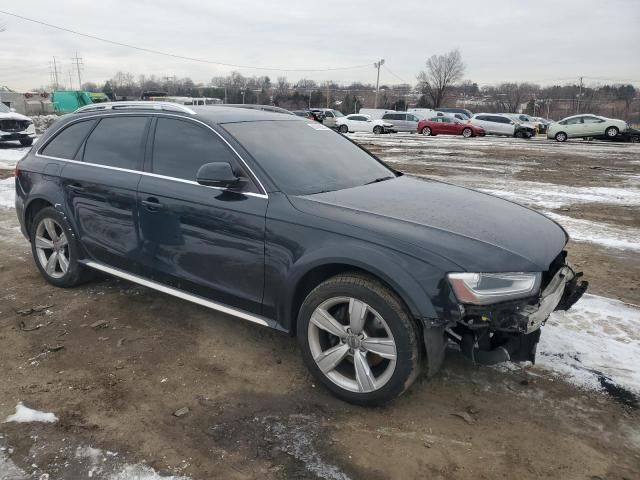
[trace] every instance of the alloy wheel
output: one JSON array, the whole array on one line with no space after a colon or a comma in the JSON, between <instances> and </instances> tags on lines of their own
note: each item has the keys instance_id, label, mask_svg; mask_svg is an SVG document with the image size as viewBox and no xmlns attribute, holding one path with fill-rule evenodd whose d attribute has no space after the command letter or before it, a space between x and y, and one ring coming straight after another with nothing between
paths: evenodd
<instances>
[{"instance_id":1,"label":"alloy wheel","mask_svg":"<svg viewBox=\"0 0 640 480\"><path fill-rule=\"evenodd\" d=\"M467 128L465 128L462 133L465 138L468 138L472 136L472 132L471 129Z\"/></svg>"},{"instance_id":2,"label":"alloy wheel","mask_svg":"<svg viewBox=\"0 0 640 480\"><path fill-rule=\"evenodd\" d=\"M67 238L63 228L57 221L51 218L43 218L37 226L35 237L35 248L38 260L44 271L52 278L61 278L65 276L69 269L69 247Z\"/></svg>"},{"instance_id":3,"label":"alloy wheel","mask_svg":"<svg viewBox=\"0 0 640 480\"><path fill-rule=\"evenodd\" d=\"M373 308L364 302L352 297L334 297L323 302L314 311L309 322L308 339L311 354L321 372L335 384L346 390L359 393L368 393L382 388L391 378L395 369L397 356L395 340L387 323Z\"/></svg>"}]
</instances>

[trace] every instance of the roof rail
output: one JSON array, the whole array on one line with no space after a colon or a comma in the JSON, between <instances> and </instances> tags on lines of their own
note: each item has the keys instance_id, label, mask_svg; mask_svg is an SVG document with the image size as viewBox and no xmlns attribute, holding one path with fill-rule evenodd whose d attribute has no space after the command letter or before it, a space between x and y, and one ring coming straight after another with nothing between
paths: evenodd
<instances>
[{"instance_id":1,"label":"roof rail","mask_svg":"<svg viewBox=\"0 0 640 480\"><path fill-rule=\"evenodd\" d=\"M74 113L83 113L95 111L129 109L137 109L173 111L177 111L194 115L196 112L186 106L170 102L148 101L123 101L121 102L108 102L91 104L81 107L74 111Z\"/></svg>"}]
</instances>

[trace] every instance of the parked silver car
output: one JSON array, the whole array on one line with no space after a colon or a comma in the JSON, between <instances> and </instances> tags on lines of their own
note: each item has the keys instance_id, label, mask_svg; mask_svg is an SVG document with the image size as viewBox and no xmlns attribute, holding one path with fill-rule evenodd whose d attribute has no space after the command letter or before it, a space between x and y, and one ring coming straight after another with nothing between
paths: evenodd
<instances>
[{"instance_id":1,"label":"parked silver car","mask_svg":"<svg viewBox=\"0 0 640 480\"><path fill-rule=\"evenodd\" d=\"M410 113L400 112L396 112L392 113L387 113L382 116L382 120L389 123L393 125L393 130L396 132L409 132L414 133L417 131L417 127L419 120L417 116Z\"/></svg>"}]
</instances>

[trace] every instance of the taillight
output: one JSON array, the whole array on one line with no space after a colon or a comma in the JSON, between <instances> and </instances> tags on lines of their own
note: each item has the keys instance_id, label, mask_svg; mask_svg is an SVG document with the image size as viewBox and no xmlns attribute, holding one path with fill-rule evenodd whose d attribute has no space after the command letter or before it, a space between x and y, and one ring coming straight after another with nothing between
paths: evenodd
<instances>
[{"instance_id":1,"label":"taillight","mask_svg":"<svg viewBox=\"0 0 640 480\"><path fill-rule=\"evenodd\" d=\"M19 175L20 170L19 169L19 162L17 162L15 167L14 176L17 178Z\"/></svg>"}]
</instances>

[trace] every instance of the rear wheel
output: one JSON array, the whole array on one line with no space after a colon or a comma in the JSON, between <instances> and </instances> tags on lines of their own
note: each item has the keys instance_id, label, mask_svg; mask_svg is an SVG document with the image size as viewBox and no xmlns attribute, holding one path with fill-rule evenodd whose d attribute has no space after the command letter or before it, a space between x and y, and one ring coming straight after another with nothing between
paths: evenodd
<instances>
[{"instance_id":1,"label":"rear wheel","mask_svg":"<svg viewBox=\"0 0 640 480\"><path fill-rule=\"evenodd\" d=\"M348 126L343 124L339 128L339 132L342 133L348 133Z\"/></svg>"},{"instance_id":2,"label":"rear wheel","mask_svg":"<svg viewBox=\"0 0 640 480\"><path fill-rule=\"evenodd\" d=\"M432 132L430 128L431 127L424 127L421 132L423 135L427 136L431 136Z\"/></svg>"},{"instance_id":3,"label":"rear wheel","mask_svg":"<svg viewBox=\"0 0 640 480\"><path fill-rule=\"evenodd\" d=\"M380 126L375 126L373 129L373 133L376 134L382 134L383 132L383 128Z\"/></svg>"},{"instance_id":4,"label":"rear wheel","mask_svg":"<svg viewBox=\"0 0 640 480\"><path fill-rule=\"evenodd\" d=\"M338 397L348 402L367 406L383 404L398 396L412 384L419 372L421 356L418 329L406 308L394 293L371 277L355 273L336 276L322 283L311 292L304 301L299 312L297 334L306 364L318 381Z\"/></svg>"},{"instance_id":5,"label":"rear wheel","mask_svg":"<svg viewBox=\"0 0 640 480\"><path fill-rule=\"evenodd\" d=\"M31 146L33 143L33 139L31 138L27 138L23 139L20 139L19 141L22 146Z\"/></svg>"},{"instance_id":6,"label":"rear wheel","mask_svg":"<svg viewBox=\"0 0 640 480\"><path fill-rule=\"evenodd\" d=\"M33 256L38 270L49 283L59 287L73 287L83 282L87 277L86 269L78 261L80 252L80 248L63 215L52 207L46 207L37 213L32 223L30 234Z\"/></svg>"},{"instance_id":7,"label":"rear wheel","mask_svg":"<svg viewBox=\"0 0 640 480\"><path fill-rule=\"evenodd\" d=\"M608 127L605 132L606 136L610 138L614 138L618 135L619 131L617 127L611 126L613 127Z\"/></svg>"},{"instance_id":8,"label":"rear wheel","mask_svg":"<svg viewBox=\"0 0 640 480\"><path fill-rule=\"evenodd\" d=\"M462 132L463 137L467 138L471 137L473 133L471 129L469 128L464 128Z\"/></svg>"},{"instance_id":9,"label":"rear wheel","mask_svg":"<svg viewBox=\"0 0 640 480\"><path fill-rule=\"evenodd\" d=\"M554 137L556 141L561 142L565 142L567 139L567 134L563 132L560 132L556 133L555 137Z\"/></svg>"}]
</instances>

